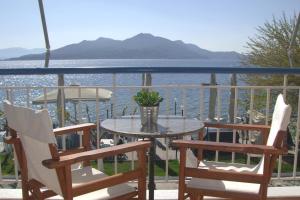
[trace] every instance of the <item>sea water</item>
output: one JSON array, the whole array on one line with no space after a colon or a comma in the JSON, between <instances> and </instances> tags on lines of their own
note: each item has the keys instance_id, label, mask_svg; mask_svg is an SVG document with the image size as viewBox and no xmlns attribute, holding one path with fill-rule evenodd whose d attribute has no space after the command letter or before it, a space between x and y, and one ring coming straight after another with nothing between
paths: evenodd
<instances>
[{"instance_id":1,"label":"sea water","mask_svg":"<svg viewBox=\"0 0 300 200\"><path fill-rule=\"evenodd\" d=\"M90 60L50 60L48 68L89 67L169 67L240 67L241 65L239 60L192 59L191 59L94 59ZM200 109L200 92L199 88L192 88L184 89L180 87L175 87L170 89L164 88L156 88L165 99L160 108L160 114L179 114L183 113L189 117L199 117ZM83 74L65 75L64 78L66 86L74 84L82 86L99 86L103 87L122 86L140 86L142 83L142 76L138 73L133 73L129 74ZM132 97L140 88L118 88L109 88L114 90L113 100L100 104L100 114L101 118L111 117L111 115L118 116L125 114L133 114L138 106L133 102ZM156 73L152 75L152 86L167 85L198 85L210 83L210 74L172 74ZM24 76L0 76L0 87L19 86L35 86L39 87L48 86L57 86L57 75L28 75ZM0 68L38 68L44 66L44 60L37 60L33 61L0 61ZM24 90L14 91L12 99L18 104L24 105L31 104L32 100L44 92L41 90L30 90L30 98ZM84 114L79 117L91 120L95 120L95 102L82 102L80 108L83 114L88 112L88 115ZM227 115L228 110L230 90L223 90L221 97L221 115ZM216 74L217 85L230 85L230 74ZM204 105L205 119L208 113L209 90L205 90ZM7 97L7 91L1 89L0 94L1 101ZM49 105L52 115L55 119L55 112L54 105ZM67 108L70 113L74 112L74 106L68 104ZM238 78L238 85L244 85L243 81ZM175 110L175 103L177 109Z\"/></svg>"}]
</instances>

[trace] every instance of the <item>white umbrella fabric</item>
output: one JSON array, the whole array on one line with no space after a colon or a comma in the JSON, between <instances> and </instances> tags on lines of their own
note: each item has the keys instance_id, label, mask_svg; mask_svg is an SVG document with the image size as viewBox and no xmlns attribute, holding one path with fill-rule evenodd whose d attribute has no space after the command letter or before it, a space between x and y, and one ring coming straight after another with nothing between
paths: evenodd
<instances>
[{"instance_id":1,"label":"white umbrella fabric","mask_svg":"<svg viewBox=\"0 0 300 200\"><path fill-rule=\"evenodd\" d=\"M79 93L79 88L77 87L71 87L69 88L64 88L64 91L65 101L71 101L75 102L78 101L96 101L97 95L97 89L95 88L81 88L80 91L80 96ZM45 102L50 103L55 103L57 102L57 98L58 90L56 89L46 93L46 97L44 94L34 99L32 103L35 104L44 104ZM101 88L98 88L98 95L99 101L109 101L112 95L112 91L105 89Z\"/></svg>"}]
</instances>

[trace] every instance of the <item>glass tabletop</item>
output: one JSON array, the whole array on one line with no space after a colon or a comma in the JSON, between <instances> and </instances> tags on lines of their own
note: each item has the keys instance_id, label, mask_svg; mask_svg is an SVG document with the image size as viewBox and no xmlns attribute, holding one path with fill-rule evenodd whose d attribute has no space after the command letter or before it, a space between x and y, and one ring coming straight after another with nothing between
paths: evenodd
<instances>
[{"instance_id":1,"label":"glass tabletop","mask_svg":"<svg viewBox=\"0 0 300 200\"><path fill-rule=\"evenodd\" d=\"M176 118L170 118L166 117L160 118L159 116L157 124L147 124L142 127L140 118L126 118L110 119L104 120L101 124L101 128L109 132L122 135L140 137L153 137L157 138L170 137L176 137L176 136L192 134L197 133L204 127L204 124L200 121L196 119Z\"/></svg>"}]
</instances>

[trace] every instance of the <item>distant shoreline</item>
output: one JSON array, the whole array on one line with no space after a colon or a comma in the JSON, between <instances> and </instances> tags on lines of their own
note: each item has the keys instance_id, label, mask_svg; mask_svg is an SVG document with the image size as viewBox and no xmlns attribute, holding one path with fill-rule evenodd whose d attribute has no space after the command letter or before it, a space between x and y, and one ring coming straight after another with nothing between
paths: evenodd
<instances>
[{"instance_id":1,"label":"distant shoreline","mask_svg":"<svg viewBox=\"0 0 300 200\"><path fill-rule=\"evenodd\" d=\"M180 61L180 60L184 61L188 61L188 60L192 61L205 60L209 61L213 60L213 61L217 60L232 61L240 61L243 59L239 59L221 58L83 58L65 59L51 59L50 57L49 61L64 61L77 60L75 61L82 60L86 60L84 61L93 60L143 60L148 61L155 60L160 61L158 60ZM17 59L9 58L7 59L0 59L0 61L39 61L45 61L45 59Z\"/></svg>"}]
</instances>

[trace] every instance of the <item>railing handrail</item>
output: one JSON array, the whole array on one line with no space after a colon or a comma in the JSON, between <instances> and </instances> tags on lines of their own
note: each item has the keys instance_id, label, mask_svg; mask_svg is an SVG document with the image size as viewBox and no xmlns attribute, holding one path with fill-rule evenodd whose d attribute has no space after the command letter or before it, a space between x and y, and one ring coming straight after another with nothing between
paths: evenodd
<instances>
[{"instance_id":1,"label":"railing handrail","mask_svg":"<svg viewBox=\"0 0 300 200\"><path fill-rule=\"evenodd\" d=\"M83 89L87 88L92 89L102 88L103 89L124 88L131 88L135 89L146 88L168 88L172 89L177 88L191 88L212 89L243 89L276 89L281 90L285 89L292 90L299 90L300 86L295 86L291 85L287 86L276 85L272 86L273 85L263 86L252 86L246 85L242 86L240 85L236 86L226 85L212 85L192 84L163 84L159 85L144 86L140 85L117 85L113 86L103 85L96 86L98 85L84 86L0 86L0 90L11 89L19 89L23 90L28 89L55 89L59 88L70 89L68 88L77 89Z\"/></svg>"},{"instance_id":2,"label":"railing handrail","mask_svg":"<svg viewBox=\"0 0 300 200\"><path fill-rule=\"evenodd\" d=\"M53 68L18 68L4 69L0 69L0 75L39 75L62 74L103 74L110 73L108 74L117 73L206 73L229 74L235 73L238 74L300 74L300 68L269 67L251 67L243 66L241 67L91 67Z\"/></svg>"}]
</instances>

